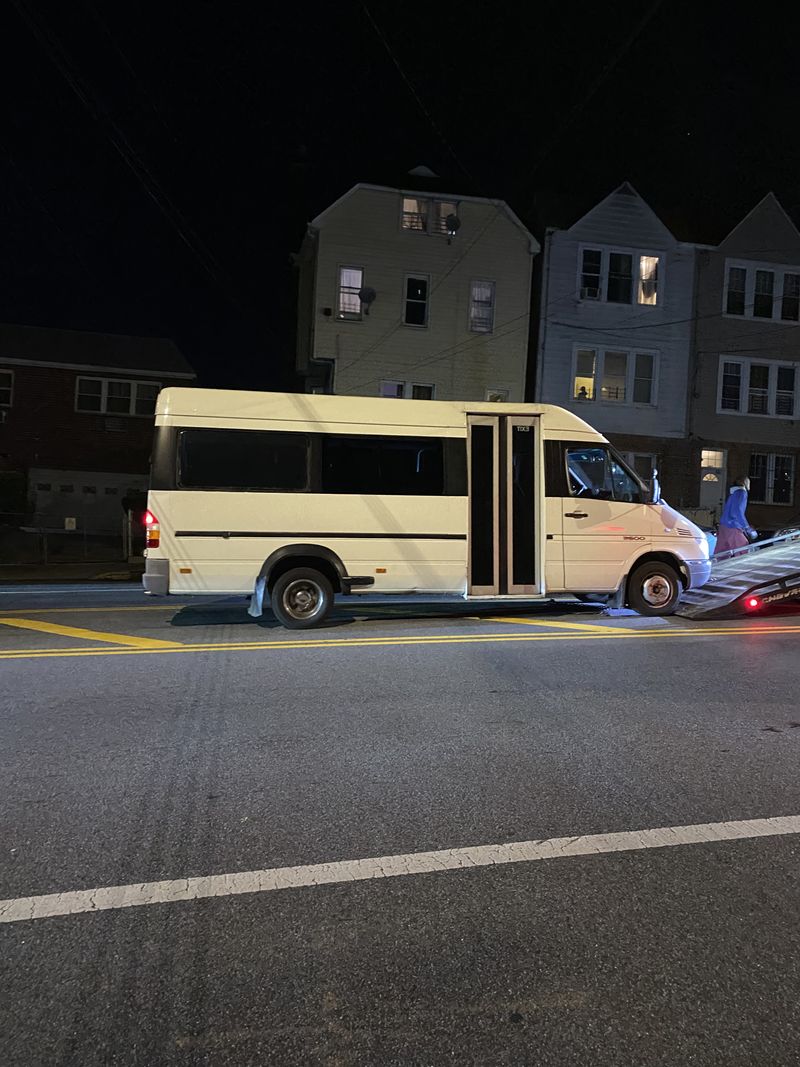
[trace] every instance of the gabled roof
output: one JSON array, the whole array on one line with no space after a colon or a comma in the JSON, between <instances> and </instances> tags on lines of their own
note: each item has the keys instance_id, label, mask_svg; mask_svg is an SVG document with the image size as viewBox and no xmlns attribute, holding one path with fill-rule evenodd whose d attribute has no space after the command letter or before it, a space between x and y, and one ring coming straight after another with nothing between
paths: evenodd
<instances>
[{"instance_id":1,"label":"gabled roof","mask_svg":"<svg viewBox=\"0 0 800 1067\"><path fill-rule=\"evenodd\" d=\"M411 188L365 183L357 183L314 218L309 225L318 229L334 211L356 193L363 190L379 191L426 199L436 199L457 202L468 202L492 205L507 216L512 223L516 226L528 237L531 251L538 252L541 247L533 235L504 200L428 189Z\"/></svg>"},{"instance_id":2,"label":"gabled roof","mask_svg":"<svg viewBox=\"0 0 800 1067\"><path fill-rule=\"evenodd\" d=\"M780 226L788 239L787 247L800 246L800 232L773 192L770 191L740 220L720 243L720 248L734 240L736 235L758 227L759 221L759 216L763 216L765 222L770 218ZM768 254L761 257L768 259Z\"/></svg>"},{"instance_id":3,"label":"gabled roof","mask_svg":"<svg viewBox=\"0 0 800 1067\"><path fill-rule=\"evenodd\" d=\"M593 216L602 212L616 197L623 197L638 201L638 205L643 217L655 230L659 232L673 244L676 240L673 234L636 190L629 181L625 181L615 189L568 228L571 231L578 228Z\"/></svg>"},{"instance_id":4,"label":"gabled roof","mask_svg":"<svg viewBox=\"0 0 800 1067\"><path fill-rule=\"evenodd\" d=\"M0 324L0 363L91 368L128 373L141 371L194 380L195 373L175 344L169 339L106 334L92 332L5 324Z\"/></svg>"}]
</instances>

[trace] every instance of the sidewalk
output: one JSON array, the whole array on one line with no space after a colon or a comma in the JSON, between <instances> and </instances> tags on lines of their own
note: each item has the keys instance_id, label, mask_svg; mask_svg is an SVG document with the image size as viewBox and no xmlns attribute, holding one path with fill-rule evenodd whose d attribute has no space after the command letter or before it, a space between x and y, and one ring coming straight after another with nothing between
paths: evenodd
<instances>
[{"instance_id":1,"label":"sidewalk","mask_svg":"<svg viewBox=\"0 0 800 1067\"><path fill-rule=\"evenodd\" d=\"M99 581L113 581L139 583L144 570L144 561L129 564L123 561L91 562L48 564L28 564L0 565L0 583L57 583L62 581L67 583Z\"/></svg>"}]
</instances>

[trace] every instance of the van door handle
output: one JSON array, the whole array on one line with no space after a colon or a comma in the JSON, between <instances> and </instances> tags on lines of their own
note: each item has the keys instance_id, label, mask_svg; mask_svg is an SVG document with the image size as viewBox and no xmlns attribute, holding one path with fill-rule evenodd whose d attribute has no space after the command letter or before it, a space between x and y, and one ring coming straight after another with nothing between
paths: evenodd
<instances>
[{"instance_id":1,"label":"van door handle","mask_svg":"<svg viewBox=\"0 0 800 1067\"><path fill-rule=\"evenodd\" d=\"M578 519L588 517L588 513L580 512L572 512L570 513L564 513L565 518L566 517Z\"/></svg>"}]
</instances>

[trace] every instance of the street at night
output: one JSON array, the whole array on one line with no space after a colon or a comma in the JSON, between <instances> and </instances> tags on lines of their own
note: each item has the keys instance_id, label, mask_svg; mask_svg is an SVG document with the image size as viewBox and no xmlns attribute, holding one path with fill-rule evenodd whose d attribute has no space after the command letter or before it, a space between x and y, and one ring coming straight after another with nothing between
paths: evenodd
<instances>
[{"instance_id":1,"label":"street at night","mask_svg":"<svg viewBox=\"0 0 800 1067\"><path fill-rule=\"evenodd\" d=\"M297 633L248 617L243 598L145 599L138 589L102 585L4 588L0 606L2 813L2 1023L4 1064L444 1064L759 1064L796 1062L800 1052L796 999L800 725L795 680L800 616L789 614L715 621L608 616L568 598L542 605L343 600L325 628Z\"/></svg>"}]
</instances>

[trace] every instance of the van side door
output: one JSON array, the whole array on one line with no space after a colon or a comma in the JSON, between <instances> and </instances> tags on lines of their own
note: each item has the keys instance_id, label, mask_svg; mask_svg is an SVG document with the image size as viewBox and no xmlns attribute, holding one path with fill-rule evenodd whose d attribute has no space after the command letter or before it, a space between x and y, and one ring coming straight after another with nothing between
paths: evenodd
<instances>
[{"instance_id":1,"label":"van side door","mask_svg":"<svg viewBox=\"0 0 800 1067\"><path fill-rule=\"evenodd\" d=\"M564 477L562 504L562 531L565 589L578 592L614 592L629 567L629 559L651 541L651 523L643 486L622 464L605 443L581 443L563 442Z\"/></svg>"}]
</instances>

